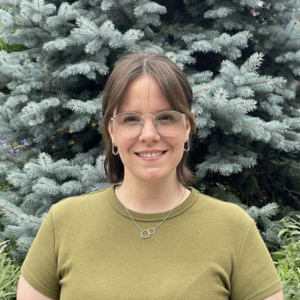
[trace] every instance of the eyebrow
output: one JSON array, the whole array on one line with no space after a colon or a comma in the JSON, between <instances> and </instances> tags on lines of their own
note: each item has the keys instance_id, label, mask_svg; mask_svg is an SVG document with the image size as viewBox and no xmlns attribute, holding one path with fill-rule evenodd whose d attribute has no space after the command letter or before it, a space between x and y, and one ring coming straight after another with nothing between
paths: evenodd
<instances>
[{"instance_id":1,"label":"eyebrow","mask_svg":"<svg viewBox=\"0 0 300 300\"><path fill-rule=\"evenodd\" d=\"M140 111L136 111L131 110L127 111L120 111L117 113L130 112L142 114ZM172 108L167 108L169 109L164 109L155 111L155 114L159 112L172 110Z\"/></svg>"}]
</instances>

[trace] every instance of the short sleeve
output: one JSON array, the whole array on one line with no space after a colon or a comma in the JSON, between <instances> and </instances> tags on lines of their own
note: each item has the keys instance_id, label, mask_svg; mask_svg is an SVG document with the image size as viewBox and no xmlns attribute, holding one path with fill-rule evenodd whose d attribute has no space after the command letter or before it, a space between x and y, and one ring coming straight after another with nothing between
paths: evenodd
<instances>
[{"instance_id":1,"label":"short sleeve","mask_svg":"<svg viewBox=\"0 0 300 300\"><path fill-rule=\"evenodd\" d=\"M54 228L52 218L52 206L51 208L43 221L33 242L21 267L21 273L31 286L44 295L53 299L59 299L60 291L59 279L57 275L57 261L55 253L55 239Z\"/></svg>"},{"instance_id":2,"label":"short sleeve","mask_svg":"<svg viewBox=\"0 0 300 300\"><path fill-rule=\"evenodd\" d=\"M231 279L231 300L262 300L283 289L283 286L274 264L271 256L259 232L253 219L251 219L251 222L245 236L241 246L239 255Z\"/></svg>"}]
</instances>

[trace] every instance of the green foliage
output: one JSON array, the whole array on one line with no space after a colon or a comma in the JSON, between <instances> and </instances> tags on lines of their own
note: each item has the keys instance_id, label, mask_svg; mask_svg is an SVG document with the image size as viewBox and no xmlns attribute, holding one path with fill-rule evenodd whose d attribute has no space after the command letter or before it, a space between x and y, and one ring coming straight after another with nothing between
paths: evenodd
<instances>
[{"instance_id":1,"label":"green foliage","mask_svg":"<svg viewBox=\"0 0 300 300\"><path fill-rule=\"evenodd\" d=\"M279 233L279 237L282 237L282 245L280 250L271 253L276 265L277 271L281 278L284 286L284 290L285 300L295 300L300 299L300 216L299 212L294 212L296 213L291 213L280 221L282 228Z\"/></svg>"},{"instance_id":2,"label":"green foliage","mask_svg":"<svg viewBox=\"0 0 300 300\"><path fill-rule=\"evenodd\" d=\"M27 48L24 47L19 45L9 45L5 44L1 39L0 42L0 50L4 50L9 53L12 52L22 51Z\"/></svg>"},{"instance_id":3,"label":"green foliage","mask_svg":"<svg viewBox=\"0 0 300 300\"><path fill-rule=\"evenodd\" d=\"M11 300L16 299L17 285L19 279L20 273L20 267L17 262L13 260L10 256L10 254L13 250L13 246L7 241L0 240L0 299Z\"/></svg>"},{"instance_id":4,"label":"green foliage","mask_svg":"<svg viewBox=\"0 0 300 300\"><path fill-rule=\"evenodd\" d=\"M22 51L26 49L27 48L21 45L9 45L4 42L0 38L0 50L4 50L9 53L11 52L15 52ZM0 25L0 29L2 27L4 27Z\"/></svg>"}]
</instances>

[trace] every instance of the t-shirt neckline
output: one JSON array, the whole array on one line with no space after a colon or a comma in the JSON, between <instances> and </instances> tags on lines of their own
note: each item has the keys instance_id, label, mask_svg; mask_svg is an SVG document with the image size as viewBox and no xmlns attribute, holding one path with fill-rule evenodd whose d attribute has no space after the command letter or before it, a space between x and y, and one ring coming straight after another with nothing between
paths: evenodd
<instances>
[{"instance_id":1,"label":"t-shirt neckline","mask_svg":"<svg viewBox=\"0 0 300 300\"><path fill-rule=\"evenodd\" d=\"M190 186L185 187L191 191L189 197L174 209L167 219L173 218L178 216L182 214L188 210L198 199L198 195L197 190ZM158 213L143 213L135 211L128 209L130 213L134 220L141 221L149 221L147 222L156 221L162 221L167 215L171 210L167 211ZM116 211L125 217L131 219L129 215L124 206L120 202L117 198L115 192L115 187L120 184L113 184L107 189L109 202Z\"/></svg>"}]
</instances>

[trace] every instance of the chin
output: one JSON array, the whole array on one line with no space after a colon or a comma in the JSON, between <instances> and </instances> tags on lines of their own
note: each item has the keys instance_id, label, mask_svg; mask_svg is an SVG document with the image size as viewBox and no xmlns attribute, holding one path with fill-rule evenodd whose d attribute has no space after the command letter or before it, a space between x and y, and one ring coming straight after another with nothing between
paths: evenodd
<instances>
[{"instance_id":1,"label":"chin","mask_svg":"<svg viewBox=\"0 0 300 300\"><path fill-rule=\"evenodd\" d=\"M165 175L159 176L161 175L153 175L155 174L151 175L149 173L148 177L147 175L139 176L140 179L149 181L162 180L166 177Z\"/></svg>"},{"instance_id":2,"label":"chin","mask_svg":"<svg viewBox=\"0 0 300 300\"><path fill-rule=\"evenodd\" d=\"M152 181L156 181L157 180L161 181L170 177L170 173L168 172L158 172L152 171L154 172L149 171L151 172L146 172L142 174L139 175L141 176L137 176L144 180Z\"/></svg>"}]
</instances>

